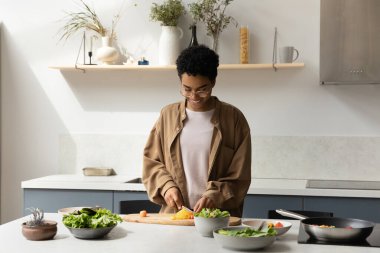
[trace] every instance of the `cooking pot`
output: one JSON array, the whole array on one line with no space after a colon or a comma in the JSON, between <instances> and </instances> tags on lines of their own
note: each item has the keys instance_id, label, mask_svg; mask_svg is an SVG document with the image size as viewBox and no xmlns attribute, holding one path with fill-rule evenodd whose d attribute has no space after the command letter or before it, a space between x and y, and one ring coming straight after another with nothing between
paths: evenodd
<instances>
[{"instance_id":1,"label":"cooking pot","mask_svg":"<svg viewBox=\"0 0 380 253\"><path fill-rule=\"evenodd\" d=\"M294 218L301 220L301 225L306 233L312 238L323 241L331 241L335 242L350 241L362 241L366 239L372 232L375 225L373 222L368 221L364 220L347 218L329 217L314 217L310 218L297 213L292 212L285 210L279 209L275 211L284 216Z\"/></svg>"}]
</instances>

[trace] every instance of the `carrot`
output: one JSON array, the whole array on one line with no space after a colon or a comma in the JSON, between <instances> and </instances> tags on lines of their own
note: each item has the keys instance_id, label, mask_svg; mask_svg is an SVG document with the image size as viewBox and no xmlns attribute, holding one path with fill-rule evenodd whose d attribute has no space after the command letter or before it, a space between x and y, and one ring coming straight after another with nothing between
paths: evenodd
<instances>
[{"instance_id":1,"label":"carrot","mask_svg":"<svg viewBox=\"0 0 380 253\"><path fill-rule=\"evenodd\" d=\"M141 210L139 214L140 216L141 217L146 217L147 215L147 211L146 210L142 210L142 212Z\"/></svg>"}]
</instances>

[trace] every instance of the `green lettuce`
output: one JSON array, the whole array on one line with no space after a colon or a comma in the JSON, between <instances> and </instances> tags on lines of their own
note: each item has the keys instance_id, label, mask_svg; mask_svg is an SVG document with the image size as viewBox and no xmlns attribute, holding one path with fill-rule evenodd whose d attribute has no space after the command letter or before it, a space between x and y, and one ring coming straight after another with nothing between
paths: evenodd
<instances>
[{"instance_id":1,"label":"green lettuce","mask_svg":"<svg viewBox=\"0 0 380 253\"><path fill-rule=\"evenodd\" d=\"M229 230L220 229L216 232L223 235L241 237L258 237L275 236L277 233L275 229L271 228L270 228L266 230L257 230L250 228L243 228L245 229Z\"/></svg>"},{"instance_id":2,"label":"green lettuce","mask_svg":"<svg viewBox=\"0 0 380 253\"><path fill-rule=\"evenodd\" d=\"M65 214L62 220L64 224L68 227L75 228L98 228L109 227L113 226L122 221L121 217L117 214L113 214L110 210L101 208L100 209L84 208L69 214Z\"/></svg>"},{"instance_id":3,"label":"green lettuce","mask_svg":"<svg viewBox=\"0 0 380 253\"><path fill-rule=\"evenodd\" d=\"M229 217L230 215L231 214L227 211L220 211L222 210L215 208L217 209L207 208L201 208L203 209L199 212L198 213L194 213L195 218L196 217L212 218Z\"/></svg>"}]
</instances>

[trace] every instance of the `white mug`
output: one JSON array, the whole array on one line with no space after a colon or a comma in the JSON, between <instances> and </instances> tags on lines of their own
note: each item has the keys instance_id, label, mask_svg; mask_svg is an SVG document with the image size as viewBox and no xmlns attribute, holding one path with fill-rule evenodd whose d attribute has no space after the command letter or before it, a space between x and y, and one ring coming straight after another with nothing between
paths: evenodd
<instances>
[{"instance_id":1,"label":"white mug","mask_svg":"<svg viewBox=\"0 0 380 253\"><path fill-rule=\"evenodd\" d=\"M299 55L299 51L293 47L291 46L284 46L286 47L282 47L279 49L280 59L280 63L291 63L298 59Z\"/></svg>"}]
</instances>

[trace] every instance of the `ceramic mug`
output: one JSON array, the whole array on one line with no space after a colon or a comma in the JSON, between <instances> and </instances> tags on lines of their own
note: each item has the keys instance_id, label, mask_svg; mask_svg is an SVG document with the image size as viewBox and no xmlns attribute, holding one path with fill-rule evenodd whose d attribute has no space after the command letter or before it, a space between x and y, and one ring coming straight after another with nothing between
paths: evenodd
<instances>
[{"instance_id":1,"label":"ceramic mug","mask_svg":"<svg viewBox=\"0 0 380 253\"><path fill-rule=\"evenodd\" d=\"M284 46L286 47L282 47L279 49L280 59L280 63L291 63L298 59L299 55L299 51L293 47L291 46Z\"/></svg>"}]
</instances>

